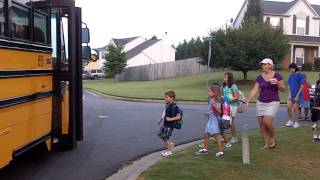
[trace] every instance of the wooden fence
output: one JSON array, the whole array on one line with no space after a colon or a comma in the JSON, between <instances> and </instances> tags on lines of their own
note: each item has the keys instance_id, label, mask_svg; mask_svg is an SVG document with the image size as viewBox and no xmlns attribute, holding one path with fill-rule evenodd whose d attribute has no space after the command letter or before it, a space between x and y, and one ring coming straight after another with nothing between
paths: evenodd
<instances>
[{"instance_id":1,"label":"wooden fence","mask_svg":"<svg viewBox=\"0 0 320 180\"><path fill-rule=\"evenodd\" d=\"M202 61L198 58L189 58L191 59L180 60L178 61L162 63L146 65L126 68L125 67L124 71L116 76L116 80L121 81L139 81L154 80L170 78L180 77L188 75L198 74L207 72L207 66L203 65L198 62Z\"/></svg>"}]
</instances>

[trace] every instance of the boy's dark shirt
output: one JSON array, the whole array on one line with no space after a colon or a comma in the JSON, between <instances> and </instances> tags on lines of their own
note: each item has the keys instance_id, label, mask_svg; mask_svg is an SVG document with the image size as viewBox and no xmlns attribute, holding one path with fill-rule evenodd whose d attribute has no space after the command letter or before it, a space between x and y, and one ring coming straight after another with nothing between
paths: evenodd
<instances>
[{"instance_id":1,"label":"boy's dark shirt","mask_svg":"<svg viewBox=\"0 0 320 180\"><path fill-rule=\"evenodd\" d=\"M164 127L168 127L173 128L175 127L175 121L167 121L166 118L169 117L169 118L176 117L179 112L178 106L174 103L171 104L167 105L166 106L165 114L164 123ZM175 108L172 107L175 106Z\"/></svg>"},{"instance_id":2,"label":"boy's dark shirt","mask_svg":"<svg viewBox=\"0 0 320 180\"><path fill-rule=\"evenodd\" d=\"M320 93L315 93L314 100L314 107L320 107ZM320 111L315 109L314 110L315 113L314 116L316 119L316 121L319 120L320 116Z\"/></svg>"},{"instance_id":3,"label":"boy's dark shirt","mask_svg":"<svg viewBox=\"0 0 320 180\"><path fill-rule=\"evenodd\" d=\"M317 79L316 86L317 88L320 84L320 78L318 81Z\"/></svg>"}]
</instances>

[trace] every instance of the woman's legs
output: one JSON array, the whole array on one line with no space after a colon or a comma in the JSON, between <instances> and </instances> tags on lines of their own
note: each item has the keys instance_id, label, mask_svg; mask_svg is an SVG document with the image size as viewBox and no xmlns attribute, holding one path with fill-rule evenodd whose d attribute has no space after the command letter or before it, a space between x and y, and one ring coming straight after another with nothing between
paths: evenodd
<instances>
[{"instance_id":1,"label":"woman's legs","mask_svg":"<svg viewBox=\"0 0 320 180\"><path fill-rule=\"evenodd\" d=\"M271 116L264 116L263 119L263 123L265 127L266 133L267 135L270 139L269 138L268 142L271 141L271 143L270 147L275 147L276 145L276 140L273 126L272 121L273 121L273 117Z\"/></svg>"},{"instance_id":2,"label":"woman's legs","mask_svg":"<svg viewBox=\"0 0 320 180\"><path fill-rule=\"evenodd\" d=\"M269 138L266 134L266 130L263 122L263 117L257 117L258 119L259 124L260 128L260 133L264 141L264 146L267 147L269 146Z\"/></svg>"}]
</instances>

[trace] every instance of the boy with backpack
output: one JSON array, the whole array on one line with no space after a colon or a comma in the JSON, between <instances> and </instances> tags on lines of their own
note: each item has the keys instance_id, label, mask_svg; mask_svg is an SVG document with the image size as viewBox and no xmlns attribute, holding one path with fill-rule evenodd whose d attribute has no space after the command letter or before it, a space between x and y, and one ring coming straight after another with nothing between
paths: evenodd
<instances>
[{"instance_id":1,"label":"boy with backpack","mask_svg":"<svg viewBox=\"0 0 320 180\"><path fill-rule=\"evenodd\" d=\"M166 147L166 151L161 153L162 156L165 157L169 156L173 154L172 147L173 149L172 144L170 140L170 138L174 129L175 128L180 129L182 124L182 118L183 114L182 110L178 107L174 101L176 96L174 91L169 91L165 93L165 104L166 102L165 110L163 114L163 115L158 123L160 124L163 120L164 121L162 127L161 125L160 131L158 135L163 141Z\"/></svg>"}]
</instances>

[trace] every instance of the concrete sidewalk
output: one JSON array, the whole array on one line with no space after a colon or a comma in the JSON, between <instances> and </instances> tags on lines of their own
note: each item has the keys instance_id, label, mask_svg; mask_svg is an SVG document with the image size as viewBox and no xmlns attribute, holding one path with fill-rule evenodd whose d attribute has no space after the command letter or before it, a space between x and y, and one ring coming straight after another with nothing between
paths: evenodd
<instances>
[{"instance_id":1,"label":"concrete sidewalk","mask_svg":"<svg viewBox=\"0 0 320 180\"><path fill-rule=\"evenodd\" d=\"M110 177L105 180L136 180L142 172L143 172L161 160L165 158L160 155L160 153L163 151L159 151L148 155L138 160L133 162L132 164L121 169L116 173ZM174 148L175 153L176 152L202 142L202 140L198 140L193 142L181 145L178 146ZM169 158L171 157L166 157Z\"/></svg>"}]
</instances>

